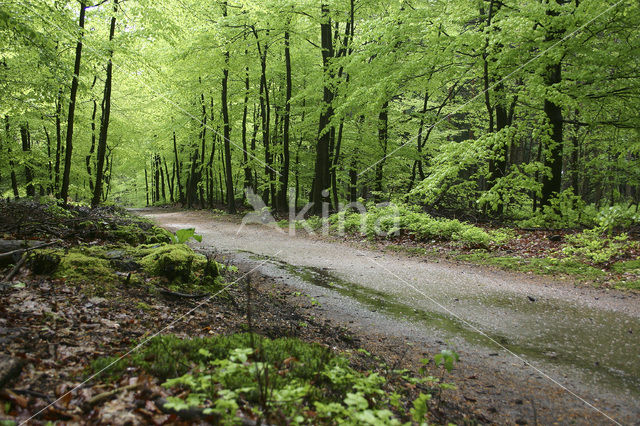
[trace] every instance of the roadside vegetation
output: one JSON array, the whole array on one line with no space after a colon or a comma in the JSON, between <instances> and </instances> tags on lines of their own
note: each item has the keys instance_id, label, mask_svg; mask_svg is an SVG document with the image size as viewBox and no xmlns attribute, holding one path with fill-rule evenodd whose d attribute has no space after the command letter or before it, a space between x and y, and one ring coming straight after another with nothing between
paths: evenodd
<instances>
[{"instance_id":1,"label":"roadside vegetation","mask_svg":"<svg viewBox=\"0 0 640 426\"><path fill-rule=\"evenodd\" d=\"M315 216L290 223L286 218L277 223L285 229L292 225L296 230L344 237L348 240L374 244L390 251L435 258L440 257L521 272L558 276L605 287L640 291L640 264L637 259L640 254L640 214L635 205L619 205L598 209L594 206L581 206L580 210L565 208L561 215L551 208L528 219L504 222L503 226L439 217L424 212L419 206L400 202L380 204L368 203L365 212L346 210L331 215L325 220Z\"/></svg>"}]
</instances>

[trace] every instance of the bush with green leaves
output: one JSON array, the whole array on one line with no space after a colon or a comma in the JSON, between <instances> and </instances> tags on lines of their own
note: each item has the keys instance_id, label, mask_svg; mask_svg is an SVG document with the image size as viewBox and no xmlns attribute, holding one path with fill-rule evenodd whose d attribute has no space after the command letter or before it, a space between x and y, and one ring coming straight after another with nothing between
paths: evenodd
<instances>
[{"instance_id":1,"label":"bush with green leaves","mask_svg":"<svg viewBox=\"0 0 640 426\"><path fill-rule=\"evenodd\" d=\"M434 218L428 214L421 211L419 207L400 203L393 203L389 204L379 205L368 204L366 213L359 213L351 211L345 211L332 215L329 219L333 229L338 232L355 233L360 233L370 238L377 236L393 237L403 233L414 236L419 240L457 241L463 244L474 247L488 247L491 243L501 244L512 238L512 234L507 230L493 231L487 231L479 227L454 219Z\"/></svg>"}]
</instances>

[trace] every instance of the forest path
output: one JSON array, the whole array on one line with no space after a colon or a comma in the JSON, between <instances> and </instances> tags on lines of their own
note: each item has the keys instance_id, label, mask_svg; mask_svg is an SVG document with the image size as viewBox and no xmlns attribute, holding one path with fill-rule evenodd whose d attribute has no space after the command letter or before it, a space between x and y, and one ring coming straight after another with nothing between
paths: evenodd
<instances>
[{"instance_id":1,"label":"forest path","mask_svg":"<svg viewBox=\"0 0 640 426\"><path fill-rule=\"evenodd\" d=\"M172 230L194 226L204 241L194 246L223 253L233 262L249 267L259 266L259 272L298 289L319 301L323 314L349 325L357 333L378 335L382 339L401 339L404 347L419 355L453 347L460 354L461 363L451 376L467 398L506 422L518 420L549 422L607 423L613 419L623 424L637 423L640 414L640 296L618 292L576 287L569 284L445 262L436 262L362 249L326 238L303 235L292 236L274 226L240 225L238 220L215 216L205 211L168 211L164 209L145 209L137 212Z\"/></svg>"}]
</instances>

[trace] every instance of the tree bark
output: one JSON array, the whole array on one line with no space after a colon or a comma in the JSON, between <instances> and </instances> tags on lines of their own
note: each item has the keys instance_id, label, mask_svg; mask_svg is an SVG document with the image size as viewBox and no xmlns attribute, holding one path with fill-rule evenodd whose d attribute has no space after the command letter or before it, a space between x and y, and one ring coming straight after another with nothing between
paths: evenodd
<instances>
[{"instance_id":1,"label":"tree bark","mask_svg":"<svg viewBox=\"0 0 640 426\"><path fill-rule=\"evenodd\" d=\"M230 138L231 137L230 132L229 114L227 100L228 83L229 69L229 53L227 49L224 53L224 58L225 62L223 71L222 86L221 101L222 105L223 127L225 158L226 180L227 204L227 209L230 214L235 214L236 210L235 205L235 198L233 181L231 157ZM223 16L227 17L227 1L222 2L223 8Z\"/></svg>"},{"instance_id":2,"label":"tree bark","mask_svg":"<svg viewBox=\"0 0 640 426\"><path fill-rule=\"evenodd\" d=\"M324 80L323 95L323 106L319 122L319 127L315 165L314 172L314 178L311 197L313 204L312 210L316 214L322 214L322 205L328 195L324 191L330 188L330 175L329 148L331 136L330 122L333 115L333 109L332 104L334 95L331 86L332 74L330 70L330 61L334 56L333 41L331 29L331 20L328 7L324 2L321 6L322 17L321 28L321 42Z\"/></svg>"},{"instance_id":3,"label":"tree bark","mask_svg":"<svg viewBox=\"0 0 640 426\"><path fill-rule=\"evenodd\" d=\"M33 170L30 162L32 159L30 154L31 150L30 131L29 133L28 124L20 124L20 130L22 145L22 150L24 154L27 158L25 158L25 167L24 165L25 172L26 194L29 197L35 197L35 189L32 182L33 180Z\"/></svg>"},{"instance_id":4,"label":"tree bark","mask_svg":"<svg viewBox=\"0 0 640 426\"><path fill-rule=\"evenodd\" d=\"M67 129L64 168L60 197L66 207L69 191L69 185L73 145L73 133L76 99L78 89L84 31L85 15L85 0L80 0L79 28L80 32L76 47L74 67L74 72L71 85Z\"/></svg>"},{"instance_id":5,"label":"tree bark","mask_svg":"<svg viewBox=\"0 0 640 426\"><path fill-rule=\"evenodd\" d=\"M291 109L292 87L292 75L290 49L290 35L288 29L284 34L284 49L286 76L285 110L283 120L283 162L280 174L280 186L279 203L281 211L286 209L287 204L290 167L290 154L289 150L290 140L290 119Z\"/></svg>"}]
</instances>

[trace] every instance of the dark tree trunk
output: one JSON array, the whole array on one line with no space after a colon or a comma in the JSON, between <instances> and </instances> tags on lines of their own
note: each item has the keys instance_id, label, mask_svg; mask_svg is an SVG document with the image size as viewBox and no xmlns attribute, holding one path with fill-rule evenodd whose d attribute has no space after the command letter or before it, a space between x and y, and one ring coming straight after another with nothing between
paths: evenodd
<instances>
[{"instance_id":1,"label":"dark tree trunk","mask_svg":"<svg viewBox=\"0 0 640 426\"><path fill-rule=\"evenodd\" d=\"M265 151L265 174L270 183L265 186L265 190L263 194L263 199L266 205L269 205L275 195L270 193L270 189L273 178L273 172L271 155L270 150L270 107L269 90L266 75L266 61L268 49L267 42L263 47L260 43L257 31L253 28L254 35L256 39L257 47L260 58L261 68L260 95L260 102L261 116L263 139L263 143Z\"/></svg>"},{"instance_id":2,"label":"dark tree trunk","mask_svg":"<svg viewBox=\"0 0 640 426\"><path fill-rule=\"evenodd\" d=\"M223 127L224 142L225 158L226 180L227 204L227 209L230 214L235 214L236 210L231 158L230 137L231 128L230 127L228 107L227 101L228 81L229 69L228 71L229 61L229 52L225 50L224 55L225 63L223 71L221 101L222 105ZM223 4L223 16L227 17L227 3L226 0Z\"/></svg>"},{"instance_id":3,"label":"dark tree trunk","mask_svg":"<svg viewBox=\"0 0 640 426\"><path fill-rule=\"evenodd\" d=\"M173 135L173 140L174 154L175 158L174 161L176 177L177 187L177 192L179 201L182 205L185 202L183 189L181 184L180 175L181 171L180 169L180 165L176 140L176 135L174 130Z\"/></svg>"},{"instance_id":4,"label":"dark tree trunk","mask_svg":"<svg viewBox=\"0 0 640 426\"><path fill-rule=\"evenodd\" d=\"M330 122L333 115L333 108L332 104L334 95L331 86L332 74L330 71L330 62L334 55L333 42L331 30L331 21L328 7L324 2L321 6L322 15L321 32L321 42L324 80L323 97L323 108L320 116L318 138L311 199L313 203L313 212L317 214L322 213L322 205L328 195L325 191L330 188L330 157L329 148L331 136Z\"/></svg>"},{"instance_id":5,"label":"dark tree trunk","mask_svg":"<svg viewBox=\"0 0 640 426\"><path fill-rule=\"evenodd\" d=\"M291 108L292 86L292 76L290 50L290 36L288 31L285 31L284 38L284 43L285 47L284 52L285 59L286 79L285 110L283 120L283 162L280 173L280 186L279 203L281 211L286 209L287 204L289 180L290 156L289 148L290 142L290 118Z\"/></svg>"},{"instance_id":6,"label":"dark tree trunk","mask_svg":"<svg viewBox=\"0 0 640 426\"><path fill-rule=\"evenodd\" d=\"M245 189L252 187L252 173L249 164L249 158L247 142L247 127L248 105L250 85L249 74L249 68L248 65L245 69L245 92L243 102L242 132L243 159L244 177L244 187ZM245 58L249 52L245 49Z\"/></svg>"},{"instance_id":7,"label":"dark tree trunk","mask_svg":"<svg viewBox=\"0 0 640 426\"><path fill-rule=\"evenodd\" d=\"M173 181L169 174L168 167L166 160L166 158L163 158L163 161L166 179L169 192L170 202L173 203L174 201L174 192Z\"/></svg>"},{"instance_id":8,"label":"dark tree trunk","mask_svg":"<svg viewBox=\"0 0 640 426\"><path fill-rule=\"evenodd\" d=\"M9 160L10 174L11 184L13 192L14 198L17 199L19 198L19 194L16 175L14 165L11 147L11 141L12 139L10 135L10 117L5 115L5 130L7 145L7 151Z\"/></svg>"},{"instance_id":9,"label":"dark tree trunk","mask_svg":"<svg viewBox=\"0 0 640 426\"><path fill-rule=\"evenodd\" d=\"M54 170L54 192L58 195L59 186L60 170L60 165L62 150L61 123L62 99L62 88L59 88L58 95L56 101L56 112L55 116L56 134L56 154Z\"/></svg>"},{"instance_id":10,"label":"dark tree trunk","mask_svg":"<svg viewBox=\"0 0 640 426\"><path fill-rule=\"evenodd\" d=\"M107 144L108 129L110 120L112 77L113 65L112 61L113 57L113 49L109 50L109 58L107 63L106 76L103 99L103 103L104 107L102 113L96 163L96 181L93 196L91 203L92 207L97 207L100 203L103 189L104 167L105 156ZM112 43L115 33L116 15L118 4L118 0L114 0L113 13L110 23L109 42Z\"/></svg>"},{"instance_id":11,"label":"dark tree trunk","mask_svg":"<svg viewBox=\"0 0 640 426\"><path fill-rule=\"evenodd\" d=\"M67 205L71 165L73 146L73 133L76 99L78 89L82 50L83 44L82 44L84 32L85 14L85 0L80 0L79 28L80 32L76 48L74 67L74 72L71 85L69 107L67 126L66 143L64 169L60 196L65 206Z\"/></svg>"},{"instance_id":12,"label":"dark tree trunk","mask_svg":"<svg viewBox=\"0 0 640 426\"><path fill-rule=\"evenodd\" d=\"M33 180L33 171L32 167L30 163L32 159L30 154L31 150L30 131L29 133L28 125L20 125L20 130L22 145L22 151L26 154L25 165L25 172L26 194L29 198L35 196L35 189L32 182Z\"/></svg>"},{"instance_id":13,"label":"dark tree trunk","mask_svg":"<svg viewBox=\"0 0 640 426\"><path fill-rule=\"evenodd\" d=\"M382 150L382 157L376 166L375 189L378 193L375 197L378 202L380 199L380 194L383 190L383 170L386 159L388 144L388 107L389 103L385 102L382 106L378 119L378 138L379 144Z\"/></svg>"},{"instance_id":14,"label":"dark tree trunk","mask_svg":"<svg viewBox=\"0 0 640 426\"><path fill-rule=\"evenodd\" d=\"M53 182L53 165L51 157L51 142L49 133L47 128L43 125L43 129L45 133L45 137L47 142L47 149L48 169L48 173L49 183L47 186L47 194L53 194L53 188L52 186Z\"/></svg>"},{"instance_id":15,"label":"dark tree trunk","mask_svg":"<svg viewBox=\"0 0 640 426\"><path fill-rule=\"evenodd\" d=\"M149 191L148 176L147 169L146 165L144 170L145 178L145 185L146 201L146 205L149 206Z\"/></svg>"},{"instance_id":16,"label":"dark tree trunk","mask_svg":"<svg viewBox=\"0 0 640 426\"><path fill-rule=\"evenodd\" d=\"M95 150L96 140L96 123L97 103L96 99L92 99L93 104L91 122L91 144L89 152L85 159L85 162L89 180L89 187L91 192L93 193L94 187L92 177L91 161ZM92 90L97 80L97 76L94 76L93 82L91 86ZM102 108L104 111L104 100L102 104Z\"/></svg>"},{"instance_id":17,"label":"dark tree trunk","mask_svg":"<svg viewBox=\"0 0 640 426\"><path fill-rule=\"evenodd\" d=\"M548 147L545 159L545 166L549 167L551 171L551 176L543 175L542 200L542 206L548 205L555 194L561 193L561 184L563 157L563 118L561 106L549 99L545 99L544 106L544 112L552 128L551 137L551 146ZM561 64L557 63L548 67L546 79L545 83L549 86L561 82Z\"/></svg>"}]
</instances>

